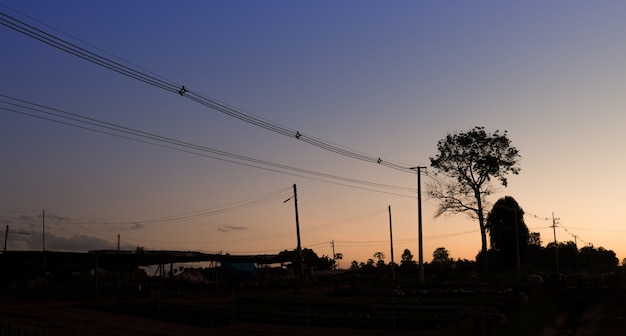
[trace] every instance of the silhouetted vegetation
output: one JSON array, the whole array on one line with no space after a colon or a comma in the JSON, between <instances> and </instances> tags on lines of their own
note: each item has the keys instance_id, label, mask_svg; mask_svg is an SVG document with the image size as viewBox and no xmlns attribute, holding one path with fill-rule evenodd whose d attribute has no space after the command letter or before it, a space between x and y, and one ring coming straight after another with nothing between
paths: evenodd
<instances>
[{"instance_id":1,"label":"silhouetted vegetation","mask_svg":"<svg viewBox=\"0 0 626 336\"><path fill-rule=\"evenodd\" d=\"M505 130L502 134L498 131L487 133L483 127L475 127L469 131L449 134L437 144L437 156L430 158L431 166L438 173L444 176L449 180L434 179L428 186L427 195L440 201L435 216L441 215L445 213L468 213L478 219L481 236L481 253L487 253L487 243L486 226L484 215L485 196L492 194L494 190L490 183L491 179L498 179L503 186L507 187L507 177L509 173L518 174L520 170L519 165L520 156L517 149L512 146ZM486 260L483 264L483 270L487 272L487 265Z\"/></svg>"},{"instance_id":2,"label":"silhouetted vegetation","mask_svg":"<svg viewBox=\"0 0 626 336\"><path fill-rule=\"evenodd\" d=\"M79 260L85 260L86 269L65 269L53 261L47 271L48 282L44 282L41 265L32 264L33 270L17 277L5 266L21 264L10 261L11 254L2 255L3 293L23 300L52 299L84 302L79 307L209 328L241 321L255 323L357 328L362 329L440 330L442 334L512 335L538 334L547 326L552 326L554 319L565 314L570 318L557 328L563 332L575 325L587 309L610 290L614 297L623 297L624 271L617 267L616 254L609 250L587 246L579 249L571 242L542 246L535 244L519 244L527 249L519 272L512 268L510 260L504 259L495 247L511 244L509 234L503 228L501 244L494 244L487 254L479 253L478 262L486 255L493 273L482 273L474 260L453 259L447 247L439 247L432 252L432 260L424 264L425 282L418 281L418 269L410 249L404 249L401 260L392 273L392 265L385 262L385 252L377 251L365 262L353 261L348 270L334 270L334 261L327 256L320 257L312 250L304 248L302 260L296 250L285 250L271 260L282 260L273 264L264 264L261 260L269 260L268 256L244 259L224 255L223 265L213 262L207 267L176 266L172 263L159 265L156 269L129 266L128 261L137 259L114 258L104 263L106 269L96 267L92 259L74 255ZM0 323L0 328L23 330L23 335L45 335L39 327L31 331L21 326ZM144 251L138 253L130 252L128 256L154 257L152 251ZM299 275L299 259L306 270L303 276ZM499 224L510 225L510 218L505 216ZM528 234L525 239L539 241L540 237ZM240 274L237 270L255 273L253 277ZM12 254L17 258L26 258L33 255ZM172 254L182 258L195 253ZM236 264L232 268L222 267L227 263ZM166 259L166 254L158 254L159 259ZM556 252L559 266L556 273Z\"/></svg>"},{"instance_id":3,"label":"silhouetted vegetation","mask_svg":"<svg viewBox=\"0 0 626 336\"><path fill-rule=\"evenodd\" d=\"M497 270L502 270L515 269L527 255L529 240L529 231L524 221L524 212L519 206L513 197L505 196L497 201L488 215L486 227L490 236L491 250L492 258Z\"/></svg>"}]
</instances>

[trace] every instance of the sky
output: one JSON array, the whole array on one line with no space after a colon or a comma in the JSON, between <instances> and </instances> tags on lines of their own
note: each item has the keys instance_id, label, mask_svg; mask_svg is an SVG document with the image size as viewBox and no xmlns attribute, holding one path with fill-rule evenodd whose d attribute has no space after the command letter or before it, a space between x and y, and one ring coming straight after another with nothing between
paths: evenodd
<instances>
[{"instance_id":1,"label":"sky","mask_svg":"<svg viewBox=\"0 0 626 336\"><path fill-rule=\"evenodd\" d=\"M429 166L439 140L452 133L483 125L487 131L504 130L521 155L520 172L488 199L492 204L500 197L513 196L526 213L525 221L531 232L539 232L544 246L555 239L614 250L620 260L626 257L626 216L622 210L626 186L625 167L626 49L626 3L619 1L526 1L522 2L364 1L149 1L0 1L0 19L15 18L91 52L230 107L242 113L334 146L403 167ZM290 135L280 134L233 117L188 98L113 71L0 25L0 167L0 226L8 227L7 250L83 251L115 248L128 249L178 250L238 254L270 254L297 247L293 184L297 185L297 206L302 246L324 255L344 254L339 267L349 267L350 261L364 262L380 251L391 261L390 226L396 263L405 248L417 258L417 175L413 171L360 160L317 147ZM453 258L473 260L480 249L479 223L462 214L433 218L438 201L423 196L423 254L428 263L435 248L445 247ZM17 99L57 110L203 147L186 147L102 129L11 105ZM434 172L429 168L421 177L423 190ZM210 154L206 148L232 156Z\"/></svg>"}]
</instances>

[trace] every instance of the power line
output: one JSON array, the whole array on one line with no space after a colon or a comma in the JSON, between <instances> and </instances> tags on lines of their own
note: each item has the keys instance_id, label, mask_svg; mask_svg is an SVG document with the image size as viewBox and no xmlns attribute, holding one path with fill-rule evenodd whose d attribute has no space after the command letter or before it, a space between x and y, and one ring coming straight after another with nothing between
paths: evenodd
<instances>
[{"instance_id":1,"label":"power line","mask_svg":"<svg viewBox=\"0 0 626 336\"><path fill-rule=\"evenodd\" d=\"M147 223L156 222L157 224L172 223L191 214L200 213L205 213L205 209L186 214L170 216L159 219L113 223L106 222L102 223L86 222L80 222L74 221L70 218L51 214L45 216L52 218L49 224L68 224L90 232L106 239L111 239L111 237L104 236L102 232L118 232L128 224ZM292 188L288 188L279 190L266 194L240 201L232 202L224 207L215 207L219 209L233 209L232 205L236 205L236 208L240 209L239 205L250 206L251 201L257 205L266 203L265 200L280 200L289 195L284 192ZM350 223L383 213L386 209L384 208L371 211L325 224L304 228L302 232L308 232L331 228ZM203 241L202 243L216 244L254 242L288 237L293 235L294 231L284 232L247 238L224 240ZM0 218L8 219L11 223L16 222L35 224L42 218L21 216L22 217L14 217L0 216ZM60 232L74 234L80 231L74 230L59 230L59 227L51 226L47 230L53 233ZM23 230L24 232L33 233L41 233L40 231L30 230ZM100 228L88 228L87 225L91 226L95 225ZM112 228L111 225L119 225Z\"/></svg>"},{"instance_id":2,"label":"power line","mask_svg":"<svg viewBox=\"0 0 626 336\"><path fill-rule=\"evenodd\" d=\"M117 61L81 46L70 42L49 32L4 13L0 13L0 24L4 26L50 46L125 76L184 97L222 113L273 132L298 139L309 144L346 157L377 164L401 171L411 172L407 166L383 159L379 157L356 151L300 132L247 112L241 110L204 95L197 93L163 77L149 72L138 66L115 56L33 18L4 5L1 6L20 14L49 28L72 38L91 48L115 57ZM218 159L263 169L299 176L300 175L279 171L282 169L329 179L340 180L344 182L367 185L371 187L392 189L392 186L344 178L276 164L268 162L244 157L224 152L214 154L229 157L233 159L218 158ZM207 156L194 151L206 151L208 148L178 141L163 137L159 139L148 137L152 141L164 141L172 145L185 147L193 151L175 149L198 155ZM19 112L5 108L1 108L8 111L34 116L23 111ZM87 128L56 120L50 120L55 122L62 123L76 127ZM398 187L400 191L405 191L409 188ZM243 160L253 163L238 162L233 160ZM40 116L35 117L49 120ZM130 66L122 64L127 62ZM404 195L389 193L400 196ZM261 167L256 165L265 165ZM359 189L370 190L366 188Z\"/></svg>"},{"instance_id":3,"label":"power line","mask_svg":"<svg viewBox=\"0 0 626 336\"><path fill-rule=\"evenodd\" d=\"M559 225L560 225L559 228L560 228L571 236L576 240L580 240L584 245L588 245L588 243L584 240L579 237L581 236L576 235L571 232L560 222Z\"/></svg>"},{"instance_id":4,"label":"power line","mask_svg":"<svg viewBox=\"0 0 626 336\"><path fill-rule=\"evenodd\" d=\"M288 195L286 192L290 188L286 188L266 194L214 207L207 209L199 210L187 213L160 218L135 221L113 223L109 222L101 223L95 223L108 226L113 225L118 225L122 226L129 225L157 225L173 223L226 213L264 204L282 199ZM90 222L84 224L94 224Z\"/></svg>"},{"instance_id":5,"label":"power line","mask_svg":"<svg viewBox=\"0 0 626 336\"><path fill-rule=\"evenodd\" d=\"M91 131L166 148L225 161L242 165L299 176L303 174L319 177L312 179L333 183L324 179L336 180L353 184L358 184L375 188L394 190L402 192L413 193L411 188L371 182L338 176L284 165L231 153L198 145L151 133L91 118L20 99L0 94L0 96L9 100L0 100L0 104L8 105L9 107L0 105L0 110L24 115ZM411 196L367 188L352 186L361 189L391 194L406 197L414 197ZM292 174L284 171L292 171L300 174ZM33 114L32 111L44 115ZM351 185L341 184L347 186Z\"/></svg>"},{"instance_id":6,"label":"power line","mask_svg":"<svg viewBox=\"0 0 626 336\"><path fill-rule=\"evenodd\" d=\"M282 135L292 137L317 147L340 155L370 163L374 163L404 172L411 172L407 166L383 159L379 156L368 155L342 146L337 145L286 127L253 114L247 113L217 100L193 91L161 77L146 72L134 65L127 66L111 59L67 41L51 33L33 26L0 11L0 24L43 43L120 74L189 99L195 102L240 120ZM52 28L48 24L46 27Z\"/></svg>"},{"instance_id":7,"label":"power line","mask_svg":"<svg viewBox=\"0 0 626 336\"><path fill-rule=\"evenodd\" d=\"M106 232L142 228L148 225L152 226L157 225L170 224L178 222L237 210L267 203L273 201L281 200L289 194L285 193L289 188L286 188L267 194L213 208L208 210L200 210L189 213L161 218L137 221L121 222L81 222L72 220L71 218L58 216L45 216L48 218L52 218L51 223L67 224L78 227L91 232L96 232L83 226L84 225L95 226L100 227L99 232ZM13 217L1 216L6 222L12 222L35 223L38 218L23 217ZM50 230L58 232L57 228L51 227ZM73 231L62 231L64 232L72 232Z\"/></svg>"},{"instance_id":8,"label":"power line","mask_svg":"<svg viewBox=\"0 0 626 336\"><path fill-rule=\"evenodd\" d=\"M144 73L123 65L117 62L87 50L43 30L37 28L22 21L10 16L5 13L0 12L0 24L32 38L38 41L78 57L82 59L104 67L108 69L153 86L175 93L180 89L174 84Z\"/></svg>"}]
</instances>

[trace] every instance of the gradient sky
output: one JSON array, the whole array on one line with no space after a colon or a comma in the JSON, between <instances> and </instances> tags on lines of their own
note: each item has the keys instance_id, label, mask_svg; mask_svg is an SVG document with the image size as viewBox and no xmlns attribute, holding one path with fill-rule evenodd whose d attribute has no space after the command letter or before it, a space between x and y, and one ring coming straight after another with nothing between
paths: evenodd
<instances>
[{"instance_id":1,"label":"gradient sky","mask_svg":"<svg viewBox=\"0 0 626 336\"><path fill-rule=\"evenodd\" d=\"M624 215L626 120L626 38L625 1L444 2L440 1L191 1L174 3L170 1L3 1L0 11L108 57L116 57L245 112L329 142L409 167L429 165L429 157L436 155L436 142L449 133L484 125L488 131L505 130L522 157L521 172L489 199L491 203L508 194L526 211L525 221L531 231L540 232L544 245L553 240L552 213L559 218L556 239L607 248L626 258ZM380 250L390 259L388 205L392 208L395 261L406 247L417 257L417 175L341 156L249 124L174 94L110 71L0 25L0 94L203 146L315 172L406 188L402 190L347 183L306 174L290 175L186 153L25 116L0 109L0 224L9 225L8 250L42 249L42 210L46 209L46 249L80 251L116 247L118 233L123 249L146 248L246 254L272 253L296 247L294 208L291 185L297 184L302 246L332 256L331 240L344 258L340 266L348 266L351 260L364 261ZM429 262L436 247L446 247L453 258L473 259L481 247L478 223L462 215L432 218L437 202L423 198L424 259Z\"/></svg>"}]
</instances>

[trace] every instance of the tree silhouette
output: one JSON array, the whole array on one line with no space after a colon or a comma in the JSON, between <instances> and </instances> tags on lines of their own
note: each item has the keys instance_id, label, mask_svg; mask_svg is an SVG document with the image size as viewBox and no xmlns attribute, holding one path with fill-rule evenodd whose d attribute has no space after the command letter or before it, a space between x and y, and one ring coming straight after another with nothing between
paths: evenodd
<instances>
[{"instance_id":1,"label":"tree silhouette","mask_svg":"<svg viewBox=\"0 0 626 336\"><path fill-rule=\"evenodd\" d=\"M491 248L495 251L496 259L500 267L505 269L514 267L521 256L526 254L529 240L529 231L523 219L524 211L513 197L509 196L505 196L497 201L488 215L486 227L490 236Z\"/></svg>"},{"instance_id":2,"label":"tree silhouette","mask_svg":"<svg viewBox=\"0 0 626 336\"><path fill-rule=\"evenodd\" d=\"M432 263L437 264L446 264L450 262L450 255L448 250L443 247L438 247L433 253L433 258Z\"/></svg>"},{"instance_id":3,"label":"tree silhouette","mask_svg":"<svg viewBox=\"0 0 626 336\"><path fill-rule=\"evenodd\" d=\"M385 266L384 265L385 254L382 252L375 252L373 256L377 259L377 261L376 265L379 267Z\"/></svg>"},{"instance_id":4,"label":"tree silhouette","mask_svg":"<svg viewBox=\"0 0 626 336\"><path fill-rule=\"evenodd\" d=\"M580 249L580 262L582 269L589 270L593 272L606 272L613 271L618 265L619 261L614 251L606 249L602 247L597 248L597 249L592 246L585 246Z\"/></svg>"},{"instance_id":5,"label":"tree silhouette","mask_svg":"<svg viewBox=\"0 0 626 336\"><path fill-rule=\"evenodd\" d=\"M414 266L415 266L415 262L413 259L413 255L409 249L405 249L402 254L401 257L401 261L400 266L403 268L408 268Z\"/></svg>"},{"instance_id":6,"label":"tree silhouette","mask_svg":"<svg viewBox=\"0 0 626 336\"><path fill-rule=\"evenodd\" d=\"M430 158L431 166L439 173L447 177L450 181L435 179L427 185L427 195L440 201L435 216L439 216L445 213L467 213L478 220L481 236L481 251L485 254L487 250L487 240L484 214L485 197L493 193L494 189L490 182L492 178L497 178L502 186L507 186L507 177L509 173L518 174L520 170L518 164L520 157L517 149L512 146L505 130L502 134L497 130L491 134L486 132L483 127L475 127L469 131L449 134L437 143L438 155ZM487 270L486 257L483 263L483 271Z\"/></svg>"},{"instance_id":7,"label":"tree silhouette","mask_svg":"<svg viewBox=\"0 0 626 336\"><path fill-rule=\"evenodd\" d=\"M382 252L375 252L373 256L375 258L379 261L384 260L385 258L385 254Z\"/></svg>"},{"instance_id":8,"label":"tree silhouette","mask_svg":"<svg viewBox=\"0 0 626 336\"><path fill-rule=\"evenodd\" d=\"M538 232L531 232L529 233L529 237L528 244L530 245L541 246L542 242L541 240L540 233Z\"/></svg>"}]
</instances>

